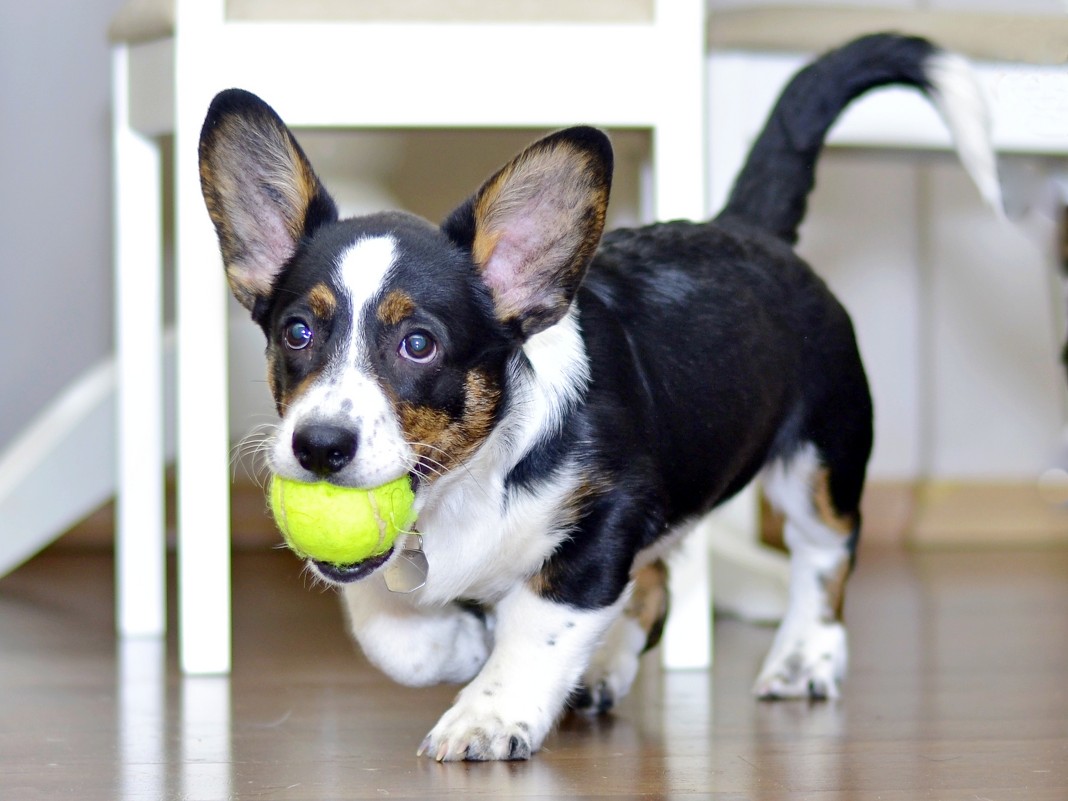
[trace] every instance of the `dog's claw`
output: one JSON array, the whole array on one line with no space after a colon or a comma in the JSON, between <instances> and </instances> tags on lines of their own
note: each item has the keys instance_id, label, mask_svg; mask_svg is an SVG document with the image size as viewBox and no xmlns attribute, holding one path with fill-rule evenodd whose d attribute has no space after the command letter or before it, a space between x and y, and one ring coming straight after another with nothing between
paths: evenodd
<instances>
[{"instance_id":1,"label":"dog's claw","mask_svg":"<svg viewBox=\"0 0 1068 801\"><path fill-rule=\"evenodd\" d=\"M755 696L763 700L797 699L833 700L839 697L841 683L845 675L847 660L847 647L845 631L840 623L812 627L787 648L776 649L768 658L754 687Z\"/></svg>"},{"instance_id":2,"label":"dog's claw","mask_svg":"<svg viewBox=\"0 0 1068 801\"><path fill-rule=\"evenodd\" d=\"M481 729L475 729L436 741L432 732L423 742L417 752L417 756L429 756L438 762L455 761L491 761L495 760L520 761L530 759L535 749L526 731L520 728L511 733L499 732L493 734Z\"/></svg>"}]
</instances>

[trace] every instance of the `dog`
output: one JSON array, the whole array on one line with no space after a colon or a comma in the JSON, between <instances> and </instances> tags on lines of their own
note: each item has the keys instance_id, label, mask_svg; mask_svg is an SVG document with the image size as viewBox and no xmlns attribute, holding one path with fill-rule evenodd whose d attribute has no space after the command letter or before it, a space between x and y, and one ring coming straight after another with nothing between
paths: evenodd
<instances>
[{"instance_id":1,"label":"dog","mask_svg":"<svg viewBox=\"0 0 1068 801\"><path fill-rule=\"evenodd\" d=\"M438 226L408 213L387 212L343 220L291 131L265 102L243 90L221 91L209 108L199 144L202 188L232 291L266 335L268 381L280 418L269 445L269 469L290 479L371 488L406 475L411 479L428 569L424 586L408 594L389 591L382 576L402 548L357 565L311 564L323 579L340 587L351 631L370 662L402 684L467 683L417 751L437 760L526 759L536 752L566 707L603 713L629 691L642 652L656 643L668 611L666 555L700 517L760 476L767 498L785 514L785 539L791 553L790 604L754 686L759 698L835 698L846 673L847 643L841 608L861 529L860 501L872 439L872 403L849 316L818 276L792 251L827 130L851 100L875 86L900 83L925 92L955 131L962 160L988 194L998 181L980 94L964 61L919 38L876 33L829 52L798 73L782 94L722 210L712 221L674 221L603 233L614 159L608 136L589 126L558 131L536 141L493 175Z\"/></svg>"}]
</instances>

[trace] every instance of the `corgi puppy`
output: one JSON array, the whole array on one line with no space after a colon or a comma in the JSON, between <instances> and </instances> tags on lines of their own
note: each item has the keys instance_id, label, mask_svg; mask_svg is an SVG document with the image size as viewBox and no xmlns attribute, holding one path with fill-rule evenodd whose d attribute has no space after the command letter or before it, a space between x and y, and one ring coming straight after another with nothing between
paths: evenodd
<instances>
[{"instance_id":1,"label":"corgi puppy","mask_svg":"<svg viewBox=\"0 0 1068 801\"><path fill-rule=\"evenodd\" d=\"M418 750L437 760L526 759L538 750L565 707L604 712L629 691L642 651L656 643L668 610L666 554L700 517L760 476L768 499L783 512L792 565L789 607L754 687L761 699L837 697L848 662L841 607L860 532L860 501L872 439L872 404L849 316L820 278L792 251L826 132L847 104L872 87L896 83L918 88L941 110L979 187L994 197L998 180L981 97L965 62L922 39L882 33L861 38L814 61L785 88L720 214L711 221L673 221L604 233L614 157L607 135L587 126L552 133L516 155L438 225L399 211L342 219L293 134L266 103L243 90L222 91L209 108L200 143L201 182L232 291L266 335L268 380L280 417L269 447L270 470L289 479L369 489L406 475L413 488L427 570L423 586L409 593L391 592L383 578L404 548L352 565L311 564L320 577L340 587L352 633L369 660L396 681L415 686L444 682L467 683Z\"/></svg>"}]
</instances>

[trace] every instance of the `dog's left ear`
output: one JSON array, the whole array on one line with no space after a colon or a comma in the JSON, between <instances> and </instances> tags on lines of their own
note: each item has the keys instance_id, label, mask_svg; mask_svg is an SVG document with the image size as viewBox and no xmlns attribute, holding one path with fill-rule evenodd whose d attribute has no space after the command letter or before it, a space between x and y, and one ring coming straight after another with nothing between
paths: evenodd
<instances>
[{"instance_id":1,"label":"dog's left ear","mask_svg":"<svg viewBox=\"0 0 1068 801\"><path fill-rule=\"evenodd\" d=\"M451 239L469 250L493 298L498 319L527 338L559 321L566 313L597 247L603 230L613 168L612 148L606 134L594 128L579 127L557 132L533 144L491 177L477 192L447 218L441 228Z\"/></svg>"}]
</instances>

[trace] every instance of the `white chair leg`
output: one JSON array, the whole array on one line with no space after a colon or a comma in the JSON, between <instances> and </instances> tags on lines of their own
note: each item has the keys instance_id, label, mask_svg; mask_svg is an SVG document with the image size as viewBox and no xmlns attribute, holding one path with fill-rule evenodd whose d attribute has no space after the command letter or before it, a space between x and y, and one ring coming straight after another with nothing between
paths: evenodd
<instances>
[{"instance_id":1,"label":"white chair leg","mask_svg":"<svg viewBox=\"0 0 1068 801\"><path fill-rule=\"evenodd\" d=\"M178 210L178 226L178 369L177 418L178 430L178 565L181 665L188 674L226 674L230 668L230 560L228 438L226 366L227 335L225 298L214 243L205 248L190 222L187 208Z\"/></svg>"},{"instance_id":2,"label":"white chair leg","mask_svg":"<svg viewBox=\"0 0 1068 801\"><path fill-rule=\"evenodd\" d=\"M702 0L660 0L655 11L669 26L658 58L672 63L671 73L680 81L665 95L660 124L653 131L653 169L654 215L656 220L687 219L701 220L707 216L705 153L704 65L703 61L704 11ZM712 660L711 591L711 570L706 532L698 526L670 559L672 607L662 640L662 664L669 669L708 668ZM687 37L697 37L700 41L687 42Z\"/></svg>"},{"instance_id":3,"label":"white chair leg","mask_svg":"<svg viewBox=\"0 0 1068 801\"><path fill-rule=\"evenodd\" d=\"M114 266L117 369L117 416L116 627L123 636L158 636L164 633L166 620L165 576L163 387L162 350L162 212L161 159L158 142L133 130L129 122L127 48L117 46L113 52Z\"/></svg>"},{"instance_id":4,"label":"white chair leg","mask_svg":"<svg viewBox=\"0 0 1068 801\"><path fill-rule=\"evenodd\" d=\"M228 403L227 380L227 306L217 248L205 219L197 179L195 131L180 121L176 135L176 245L178 386L177 390L178 564L181 666L188 674L219 674L230 670L230 569Z\"/></svg>"},{"instance_id":5,"label":"white chair leg","mask_svg":"<svg viewBox=\"0 0 1068 801\"><path fill-rule=\"evenodd\" d=\"M178 386L177 391L180 659L183 670L189 674L228 674L231 664L230 496L227 361L228 337L226 288L215 235L205 209L199 181L198 148L200 128L211 98L212 75L206 75L200 49L212 47L211 41L183 37L182 30L211 30L216 27L199 18L214 15L221 21L222 3L179 4L175 54L176 94L175 125L175 210Z\"/></svg>"}]
</instances>

